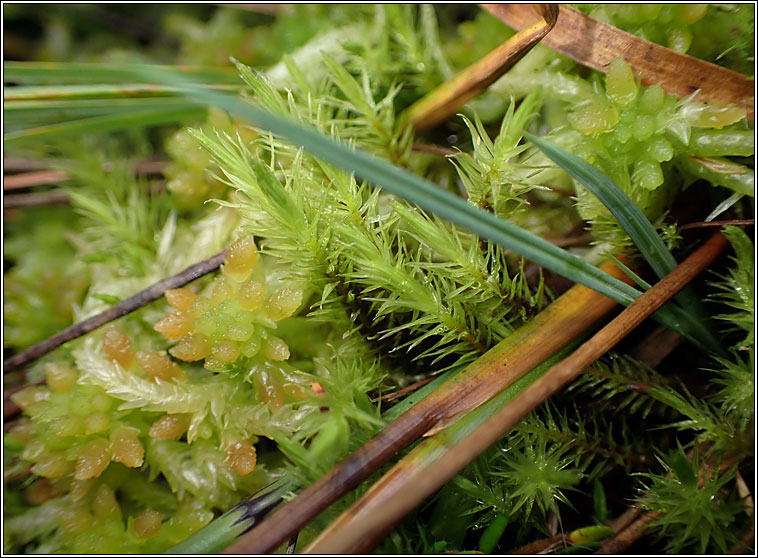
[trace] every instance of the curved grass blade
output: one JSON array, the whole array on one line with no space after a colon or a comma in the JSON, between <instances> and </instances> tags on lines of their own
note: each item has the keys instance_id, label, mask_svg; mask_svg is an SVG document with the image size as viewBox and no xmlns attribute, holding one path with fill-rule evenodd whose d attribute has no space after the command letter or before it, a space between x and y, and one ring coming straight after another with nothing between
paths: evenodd
<instances>
[{"instance_id":1,"label":"curved grass blade","mask_svg":"<svg viewBox=\"0 0 758 558\"><path fill-rule=\"evenodd\" d=\"M377 158L362 150L348 147L310 127L299 124L281 116L273 114L235 96L226 95L190 81L180 75L167 72L157 72L150 69L140 73L136 78L182 88L183 94L191 98L202 100L248 120L260 127L306 149L314 155L354 173L359 177L428 211L459 225L480 236L515 252L535 263L598 292L627 307L641 293L636 289L546 241L490 213L475 207L432 183L409 172ZM698 345L708 347L709 341L697 327L670 308L665 307L655 315L657 320Z\"/></svg>"},{"instance_id":2,"label":"curved grass blade","mask_svg":"<svg viewBox=\"0 0 758 558\"><path fill-rule=\"evenodd\" d=\"M609 210L640 251L640 253L656 274L661 279L671 272L678 264L663 242L653 226L643 213L615 183L599 169L577 156L539 137L524 131L524 136L533 143L561 168L596 196ZM702 324L707 322L706 314L700 302L691 290L685 289L674 298L687 310L692 322ZM716 344L715 338L705 327L701 327L702 333L710 338L710 344Z\"/></svg>"},{"instance_id":3,"label":"curved grass blade","mask_svg":"<svg viewBox=\"0 0 758 558\"><path fill-rule=\"evenodd\" d=\"M662 278L673 270L677 264L654 228L642 212L612 180L597 168L579 157L537 136L524 131L524 136L532 142L562 169L579 182L597 197L610 211L637 247L645 260L651 267L658 277Z\"/></svg>"}]
</instances>

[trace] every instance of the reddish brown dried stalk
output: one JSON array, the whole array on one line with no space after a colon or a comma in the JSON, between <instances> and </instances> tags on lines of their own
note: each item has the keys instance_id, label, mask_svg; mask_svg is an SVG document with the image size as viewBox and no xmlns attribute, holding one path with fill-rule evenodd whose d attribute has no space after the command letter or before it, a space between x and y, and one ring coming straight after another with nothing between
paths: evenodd
<instances>
[{"instance_id":1,"label":"reddish brown dried stalk","mask_svg":"<svg viewBox=\"0 0 758 558\"><path fill-rule=\"evenodd\" d=\"M543 43L556 51L598 71L607 72L609 63L618 56L622 56L633 70L641 76L642 84L646 86L658 84L668 93L681 97L685 97L700 89L699 100L732 104L745 109L748 119L754 120L754 81L741 74L702 60L680 53L629 34L613 26L588 17L576 9L561 4L559 19L553 30L544 38ZM536 17L531 7L524 4L481 4L483 8L516 30L535 23ZM581 40L590 36L592 40Z\"/></svg>"},{"instance_id":2,"label":"reddish brown dried stalk","mask_svg":"<svg viewBox=\"0 0 758 558\"><path fill-rule=\"evenodd\" d=\"M404 396L422 387L436 378L433 375L405 387L382 395L371 399L372 404L381 401L386 402L393 401L393 400Z\"/></svg>"},{"instance_id":3,"label":"reddish brown dried stalk","mask_svg":"<svg viewBox=\"0 0 758 558\"><path fill-rule=\"evenodd\" d=\"M441 85L423 97L408 109L408 114L411 124L416 131L422 131L433 127L446 119L457 110L492 84L525 55L548 34L555 24L558 17L558 5L534 5L539 14L532 12L540 21L522 26L524 29L451 79Z\"/></svg>"},{"instance_id":4,"label":"reddish brown dried stalk","mask_svg":"<svg viewBox=\"0 0 758 558\"><path fill-rule=\"evenodd\" d=\"M743 220L726 220L720 221L698 222L689 223L679 227L680 231L684 230L700 228L731 226L752 226L756 223L754 219L745 219Z\"/></svg>"},{"instance_id":5,"label":"reddish brown dried stalk","mask_svg":"<svg viewBox=\"0 0 758 558\"><path fill-rule=\"evenodd\" d=\"M67 342L77 338L98 328L107 323L128 314L153 301L163 296L165 291L183 286L192 281L217 269L225 259L228 250L224 250L172 276L162 280L142 291L116 304L107 310L74 325L36 344L6 360L3 365L4 373L18 368L40 357Z\"/></svg>"}]
</instances>

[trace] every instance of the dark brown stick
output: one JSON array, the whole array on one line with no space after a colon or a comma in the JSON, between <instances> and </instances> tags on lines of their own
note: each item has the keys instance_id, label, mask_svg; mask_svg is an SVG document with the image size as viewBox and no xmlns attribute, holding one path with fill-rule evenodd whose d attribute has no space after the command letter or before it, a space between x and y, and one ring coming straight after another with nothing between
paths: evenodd
<instances>
[{"instance_id":1,"label":"dark brown stick","mask_svg":"<svg viewBox=\"0 0 758 558\"><path fill-rule=\"evenodd\" d=\"M3 173L14 173L48 170L51 162L43 159L6 158L3 159Z\"/></svg>"},{"instance_id":2,"label":"dark brown stick","mask_svg":"<svg viewBox=\"0 0 758 558\"><path fill-rule=\"evenodd\" d=\"M654 330L643 339L634 349L630 354L634 359L644 362L647 365L653 368L657 366L684 340L682 336L664 326L657 326Z\"/></svg>"},{"instance_id":3,"label":"dark brown stick","mask_svg":"<svg viewBox=\"0 0 758 558\"><path fill-rule=\"evenodd\" d=\"M424 144L418 143L412 145L412 150L418 152L422 152L434 154L442 156L453 155L460 153L455 150L448 147L430 144Z\"/></svg>"},{"instance_id":4,"label":"dark brown stick","mask_svg":"<svg viewBox=\"0 0 758 558\"><path fill-rule=\"evenodd\" d=\"M384 394L380 397L371 398L371 403L376 403L380 401L387 402L403 396L420 388L435 379L434 375L397 390Z\"/></svg>"},{"instance_id":5,"label":"dark brown stick","mask_svg":"<svg viewBox=\"0 0 758 558\"><path fill-rule=\"evenodd\" d=\"M564 540L564 535L560 534L554 536L536 541L528 544L508 553L508 554L519 555L544 554L549 552L557 547L559 548L566 546Z\"/></svg>"},{"instance_id":6,"label":"dark brown stick","mask_svg":"<svg viewBox=\"0 0 758 558\"><path fill-rule=\"evenodd\" d=\"M109 322L128 314L149 303L163 296L166 290L177 288L183 286L192 281L217 269L225 259L228 250L224 250L200 262L189 267L175 275L162 280L142 291L120 302L101 313L91 317L68 328L8 359L4 363L4 373L11 371L49 352L63 344L79 337L96 329Z\"/></svg>"},{"instance_id":7,"label":"dark brown stick","mask_svg":"<svg viewBox=\"0 0 758 558\"><path fill-rule=\"evenodd\" d=\"M748 531L739 542L735 543L727 552L727 554L741 554L754 555L754 550L753 550L755 534L755 525L751 524Z\"/></svg>"}]
</instances>

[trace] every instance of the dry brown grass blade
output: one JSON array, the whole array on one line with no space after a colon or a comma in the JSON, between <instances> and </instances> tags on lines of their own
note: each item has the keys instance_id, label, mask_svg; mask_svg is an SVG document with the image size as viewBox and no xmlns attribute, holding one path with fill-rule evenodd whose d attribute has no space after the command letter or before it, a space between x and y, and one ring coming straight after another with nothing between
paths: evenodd
<instances>
[{"instance_id":1,"label":"dry brown grass blade","mask_svg":"<svg viewBox=\"0 0 758 558\"><path fill-rule=\"evenodd\" d=\"M557 24L542 42L553 49L585 65L605 73L611 60L621 55L641 79L643 85L659 84L666 92L682 98L700 89L699 100L734 104L744 109L749 120L754 120L754 81L741 74L644 40L602 22L595 20L568 6L561 5ZM532 9L526 4L481 4L483 8L513 28L518 30L535 23L536 17Z\"/></svg>"},{"instance_id":2,"label":"dry brown grass blade","mask_svg":"<svg viewBox=\"0 0 758 558\"><path fill-rule=\"evenodd\" d=\"M448 81L433 90L408 109L408 115L411 123L416 131L422 131L433 127L443 121L457 110L492 84L525 55L549 33L558 18L558 5L536 5L532 13L539 21L530 24L492 51Z\"/></svg>"},{"instance_id":3,"label":"dry brown grass blade","mask_svg":"<svg viewBox=\"0 0 758 558\"><path fill-rule=\"evenodd\" d=\"M4 373L14 370L40 357L67 342L77 338L98 328L107 323L132 312L145 305L162 297L166 290L178 288L218 268L224 260L228 250L224 250L172 276L160 281L104 311L72 326L34 345L4 361L3 365Z\"/></svg>"},{"instance_id":4,"label":"dry brown grass blade","mask_svg":"<svg viewBox=\"0 0 758 558\"><path fill-rule=\"evenodd\" d=\"M325 475L226 550L226 554L260 554L274 551L328 506L357 485L404 448L432 429L448 423L458 416L484 403L583 333L615 306L613 301L583 286L575 286L527 323L463 371L422 400L352 454L335 466ZM601 268L621 280L629 280L614 264L608 263Z\"/></svg>"},{"instance_id":5,"label":"dry brown grass blade","mask_svg":"<svg viewBox=\"0 0 758 558\"><path fill-rule=\"evenodd\" d=\"M305 549L305 553L326 554L361 553L370 550L398 521L446 483L469 463L493 444L525 416L581 373L587 367L604 354L643 321L664 305L669 299L716 259L729 244L720 232L714 235L671 273L642 295L573 353L555 366L458 443L446 442L444 430L436 440L427 440L415 448L369 489L366 493ZM425 445L436 445L441 449L428 450Z\"/></svg>"}]
</instances>

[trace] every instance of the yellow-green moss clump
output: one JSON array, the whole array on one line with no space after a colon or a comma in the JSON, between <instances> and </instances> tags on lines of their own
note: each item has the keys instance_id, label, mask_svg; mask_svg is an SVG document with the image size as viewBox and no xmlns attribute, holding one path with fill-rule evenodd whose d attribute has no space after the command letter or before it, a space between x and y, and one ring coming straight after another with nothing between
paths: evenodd
<instances>
[{"instance_id":1,"label":"yellow-green moss clump","mask_svg":"<svg viewBox=\"0 0 758 558\"><path fill-rule=\"evenodd\" d=\"M271 333L277 322L294 314L302 302L303 291L295 287L284 285L268 285L262 267L258 265L258 255L252 236L239 238L230 248L222 272L200 296L185 287L166 292L166 299L175 310L155 324L155 329L167 338L179 341L169 351L172 356L183 361L204 360L204 368L217 372L224 364L233 363L242 357L252 358L260 355L271 361L284 361L290 357L289 347L283 340Z\"/></svg>"}]
</instances>

